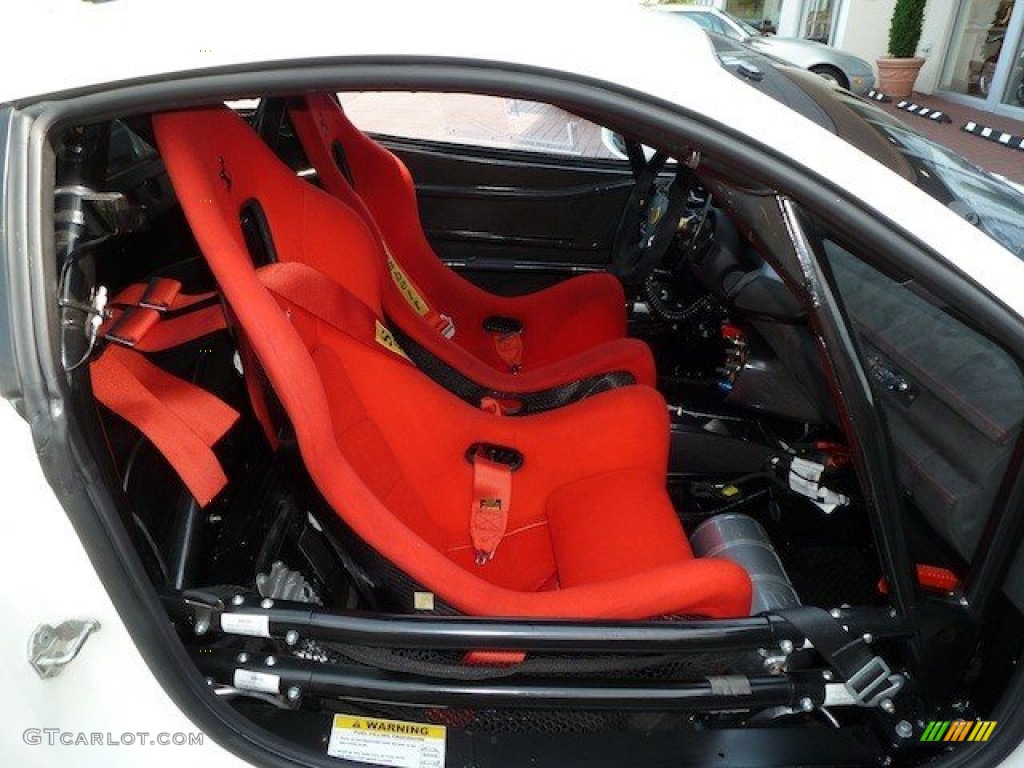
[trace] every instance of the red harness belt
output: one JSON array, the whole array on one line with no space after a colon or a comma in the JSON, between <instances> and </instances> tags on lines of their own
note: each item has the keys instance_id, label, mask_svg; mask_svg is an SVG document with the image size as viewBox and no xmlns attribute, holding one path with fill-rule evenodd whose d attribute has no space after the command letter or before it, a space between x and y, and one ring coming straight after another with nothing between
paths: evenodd
<instances>
[{"instance_id":1,"label":"red harness belt","mask_svg":"<svg viewBox=\"0 0 1024 768\"><path fill-rule=\"evenodd\" d=\"M239 414L215 396L196 386L163 371L138 354L115 346L110 346L90 366L93 390L97 400L137 428L150 440L175 470L198 503L204 507L225 487L227 479L211 447L235 424Z\"/></svg>"},{"instance_id":2,"label":"red harness belt","mask_svg":"<svg viewBox=\"0 0 1024 768\"><path fill-rule=\"evenodd\" d=\"M522 367L523 349L522 333L518 331L504 333L494 333L492 336L498 356L509 368L512 374L519 373Z\"/></svg>"},{"instance_id":3,"label":"red harness belt","mask_svg":"<svg viewBox=\"0 0 1024 768\"><path fill-rule=\"evenodd\" d=\"M519 373L522 367L524 345L522 336L523 332L522 322L515 318L496 315L492 315L483 320L483 329L491 335L497 355L508 367L511 373L515 374Z\"/></svg>"},{"instance_id":4,"label":"red harness belt","mask_svg":"<svg viewBox=\"0 0 1024 768\"><path fill-rule=\"evenodd\" d=\"M90 365L93 392L98 401L133 425L146 436L167 460L199 504L205 506L225 487L227 478L212 448L238 420L239 414L214 395L155 366L138 352L168 349L227 327L220 305L201 307L178 317L164 318L165 313L180 311L213 299L215 294L183 295L178 281L157 278L149 283L130 286L115 298L111 315L101 328L101 335L112 343Z\"/></svg>"},{"instance_id":5,"label":"red harness belt","mask_svg":"<svg viewBox=\"0 0 1024 768\"><path fill-rule=\"evenodd\" d=\"M507 530L511 496L512 474L515 468L507 463L501 463L488 458L485 445L478 445L471 458L473 466L473 498L470 521L471 540L476 554L476 565L483 565L490 561ZM500 402L492 398L486 397L481 400L481 408L497 416L503 415Z\"/></svg>"},{"instance_id":6,"label":"red harness belt","mask_svg":"<svg viewBox=\"0 0 1024 768\"><path fill-rule=\"evenodd\" d=\"M509 466L495 462L485 457L482 449L478 449L473 459L473 500L470 523L471 537L478 565L483 565L491 560L507 529L509 509L511 500L511 479L512 471Z\"/></svg>"},{"instance_id":7,"label":"red harness belt","mask_svg":"<svg viewBox=\"0 0 1024 768\"><path fill-rule=\"evenodd\" d=\"M111 342L141 351L153 352L169 349L225 328L226 322L221 306L214 302L216 293L181 294L181 282L165 278L156 278L146 283L130 285L111 301L110 316L101 329L101 334Z\"/></svg>"}]
</instances>

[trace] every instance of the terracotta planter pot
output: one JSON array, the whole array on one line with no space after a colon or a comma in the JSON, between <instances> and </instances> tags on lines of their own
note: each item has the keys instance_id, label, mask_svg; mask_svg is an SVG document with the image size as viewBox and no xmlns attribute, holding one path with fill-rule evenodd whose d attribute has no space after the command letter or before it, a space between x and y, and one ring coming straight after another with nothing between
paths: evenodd
<instances>
[{"instance_id":1,"label":"terracotta planter pot","mask_svg":"<svg viewBox=\"0 0 1024 768\"><path fill-rule=\"evenodd\" d=\"M920 57L910 58L881 57L877 61L879 73L879 87L882 92L896 99L906 99L911 96L914 84L921 69L926 60Z\"/></svg>"}]
</instances>

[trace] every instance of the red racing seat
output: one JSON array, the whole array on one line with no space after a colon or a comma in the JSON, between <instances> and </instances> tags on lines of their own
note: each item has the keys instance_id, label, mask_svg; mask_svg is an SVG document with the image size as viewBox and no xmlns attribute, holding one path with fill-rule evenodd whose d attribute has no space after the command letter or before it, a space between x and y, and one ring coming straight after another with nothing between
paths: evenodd
<instances>
[{"instance_id":1,"label":"red racing seat","mask_svg":"<svg viewBox=\"0 0 1024 768\"><path fill-rule=\"evenodd\" d=\"M413 180L401 160L353 126L332 94L323 93L295 100L289 111L297 135L324 188L359 213L387 250L391 276L383 295L385 312L413 342L471 379L498 391L533 391L619 371L628 373L636 383L655 385L655 366L649 347L641 341L626 338L625 296L618 278L604 273L573 277L544 290L515 298L486 293L445 266L433 251L422 230ZM510 319L522 332L504 338L499 319Z\"/></svg>"},{"instance_id":2,"label":"red racing seat","mask_svg":"<svg viewBox=\"0 0 1024 768\"><path fill-rule=\"evenodd\" d=\"M293 427L301 457L319 491L352 532L381 557L455 609L474 615L637 618L679 614L725 617L745 615L750 608L750 581L744 569L726 560L695 558L665 490L668 427L665 403L656 391L643 385L612 390L554 411L513 419L465 403L429 379L403 355L384 323L380 276L385 267L376 238L356 212L290 172L245 123L223 106L155 115L156 140L181 205L233 317ZM255 269L240 219L257 204L280 262ZM498 531L496 511L508 518Z\"/></svg>"}]
</instances>

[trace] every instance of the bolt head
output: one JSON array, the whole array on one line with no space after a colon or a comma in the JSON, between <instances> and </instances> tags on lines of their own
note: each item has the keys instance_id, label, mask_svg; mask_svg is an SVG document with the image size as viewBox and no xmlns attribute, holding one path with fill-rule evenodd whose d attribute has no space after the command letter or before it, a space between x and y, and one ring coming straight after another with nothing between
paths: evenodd
<instances>
[{"instance_id":1,"label":"bolt head","mask_svg":"<svg viewBox=\"0 0 1024 768\"><path fill-rule=\"evenodd\" d=\"M299 633L294 629L292 630L288 630L285 636L285 641L287 645L292 646L296 645L299 639Z\"/></svg>"},{"instance_id":2,"label":"bolt head","mask_svg":"<svg viewBox=\"0 0 1024 768\"><path fill-rule=\"evenodd\" d=\"M245 599L243 595L237 594L232 598L231 603L236 606L239 606L243 604Z\"/></svg>"},{"instance_id":3,"label":"bolt head","mask_svg":"<svg viewBox=\"0 0 1024 768\"><path fill-rule=\"evenodd\" d=\"M260 604L261 608L268 609L272 608L274 604L273 600L269 598L264 598Z\"/></svg>"},{"instance_id":4,"label":"bolt head","mask_svg":"<svg viewBox=\"0 0 1024 768\"><path fill-rule=\"evenodd\" d=\"M780 648L783 653L788 655L792 653L794 649L794 645L792 641L787 639L785 639L780 642Z\"/></svg>"},{"instance_id":5,"label":"bolt head","mask_svg":"<svg viewBox=\"0 0 1024 768\"><path fill-rule=\"evenodd\" d=\"M276 665L277 661L276 657L272 655L266 657L265 662L266 665L271 667Z\"/></svg>"},{"instance_id":6,"label":"bolt head","mask_svg":"<svg viewBox=\"0 0 1024 768\"><path fill-rule=\"evenodd\" d=\"M864 643L868 644L872 643L874 639L872 633L864 633L862 637Z\"/></svg>"},{"instance_id":7,"label":"bolt head","mask_svg":"<svg viewBox=\"0 0 1024 768\"><path fill-rule=\"evenodd\" d=\"M287 691L287 697L289 701L298 701L301 697L302 693L300 688L297 686L290 686Z\"/></svg>"},{"instance_id":8,"label":"bolt head","mask_svg":"<svg viewBox=\"0 0 1024 768\"><path fill-rule=\"evenodd\" d=\"M811 712L814 708L814 704L811 698L807 697L802 697L799 702L800 709L806 712Z\"/></svg>"},{"instance_id":9,"label":"bolt head","mask_svg":"<svg viewBox=\"0 0 1024 768\"><path fill-rule=\"evenodd\" d=\"M209 629L210 624L208 619L202 619L197 621L194 627L195 634L200 636L206 634Z\"/></svg>"},{"instance_id":10,"label":"bolt head","mask_svg":"<svg viewBox=\"0 0 1024 768\"><path fill-rule=\"evenodd\" d=\"M838 619L841 617L841 611L837 608L833 608L835 609L831 609L830 614L833 618Z\"/></svg>"},{"instance_id":11,"label":"bolt head","mask_svg":"<svg viewBox=\"0 0 1024 768\"><path fill-rule=\"evenodd\" d=\"M822 677L826 682L834 680L834 675L831 669L826 669L822 671Z\"/></svg>"},{"instance_id":12,"label":"bolt head","mask_svg":"<svg viewBox=\"0 0 1024 768\"><path fill-rule=\"evenodd\" d=\"M900 720L895 727L895 731L898 737L902 739L908 739L912 737L914 729L912 724L906 720Z\"/></svg>"},{"instance_id":13,"label":"bolt head","mask_svg":"<svg viewBox=\"0 0 1024 768\"><path fill-rule=\"evenodd\" d=\"M244 664L248 662L249 658L248 654L243 652L238 654L236 658L237 663Z\"/></svg>"},{"instance_id":14,"label":"bolt head","mask_svg":"<svg viewBox=\"0 0 1024 768\"><path fill-rule=\"evenodd\" d=\"M892 714L895 710L895 706L893 702L889 699L883 699L879 704L881 709L888 714Z\"/></svg>"}]
</instances>

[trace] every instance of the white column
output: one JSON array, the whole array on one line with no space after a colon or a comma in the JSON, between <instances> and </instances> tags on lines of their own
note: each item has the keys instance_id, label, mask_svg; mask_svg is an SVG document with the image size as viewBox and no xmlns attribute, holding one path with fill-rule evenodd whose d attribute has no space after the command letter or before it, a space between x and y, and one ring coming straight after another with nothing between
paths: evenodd
<instances>
[{"instance_id":1,"label":"white column","mask_svg":"<svg viewBox=\"0 0 1024 768\"><path fill-rule=\"evenodd\" d=\"M803 0L783 0L780 15L780 21L778 27L778 35L781 37L795 37L799 36L799 29L803 6Z\"/></svg>"},{"instance_id":2,"label":"white column","mask_svg":"<svg viewBox=\"0 0 1024 768\"><path fill-rule=\"evenodd\" d=\"M957 2L931 0L927 4L922 34L917 54L926 57L926 62L916 81L915 90L930 95L938 88L944 61L948 52L952 30L956 18Z\"/></svg>"},{"instance_id":3,"label":"white column","mask_svg":"<svg viewBox=\"0 0 1024 768\"><path fill-rule=\"evenodd\" d=\"M842 50L857 56L873 64L877 58L887 54L889 27L896 0L844 0L835 33L834 46Z\"/></svg>"}]
</instances>

